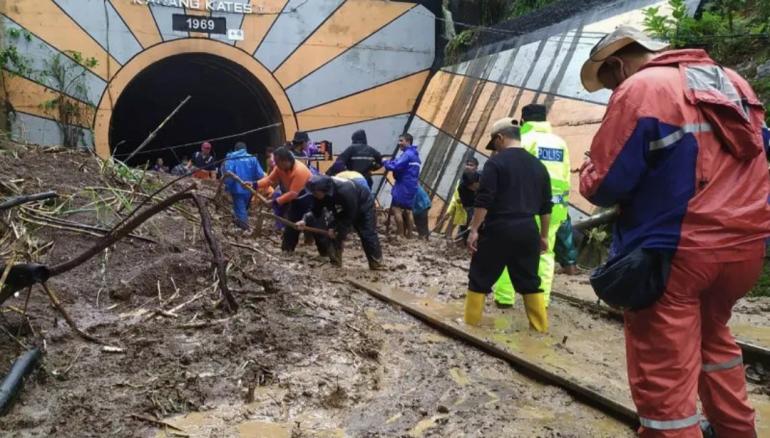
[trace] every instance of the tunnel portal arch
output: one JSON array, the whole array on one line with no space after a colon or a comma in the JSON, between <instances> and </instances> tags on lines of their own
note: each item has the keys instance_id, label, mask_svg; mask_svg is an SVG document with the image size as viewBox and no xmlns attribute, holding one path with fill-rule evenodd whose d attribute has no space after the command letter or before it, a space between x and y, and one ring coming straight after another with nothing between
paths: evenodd
<instances>
[{"instance_id":1,"label":"tunnel portal arch","mask_svg":"<svg viewBox=\"0 0 770 438\"><path fill-rule=\"evenodd\" d=\"M145 148L146 153L137 154L130 164L141 164L161 156L170 165L184 155L190 155L198 146L192 146L171 151L169 146L232 134L280 122L277 127L238 138L212 142L218 156L223 156L237 140L246 141L251 152L262 152L267 145L278 145L296 132L297 124L293 109L283 89L270 72L256 60L241 50L229 45L214 41L201 39L186 39L163 43L150 48L139 54L117 72L103 94L96 113L94 124L95 148L98 155L105 157L115 154L116 158L124 158L188 95L192 96L190 102L167 124L154 141Z\"/></svg>"}]
</instances>

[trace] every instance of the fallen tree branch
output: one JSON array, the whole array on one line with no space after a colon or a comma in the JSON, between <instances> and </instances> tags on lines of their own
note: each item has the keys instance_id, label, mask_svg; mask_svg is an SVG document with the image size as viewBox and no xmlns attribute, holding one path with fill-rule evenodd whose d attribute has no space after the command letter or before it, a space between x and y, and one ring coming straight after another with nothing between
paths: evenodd
<instances>
[{"instance_id":1,"label":"fallen tree branch","mask_svg":"<svg viewBox=\"0 0 770 438\"><path fill-rule=\"evenodd\" d=\"M237 311L238 305L227 285L226 264L218 241L215 237L212 231L211 218L206 205L206 201L201 198L196 194L192 192L191 196L199 210L201 218L201 223L206 240L214 257L213 264L216 270L219 283L219 287L224 297L231 312Z\"/></svg>"},{"instance_id":2,"label":"fallen tree branch","mask_svg":"<svg viewBox=\"0 0 770 438\"><path fill-rule=\"evenodd\" d=\"M195 188L194 184L137 214L133 218L117 228L114 228L93 246L76 257L66 262L61 263L50 268L50 276L59 275L72 269L78 266L124 237L151 217L175 203L193 197L189 192ZM128 217L134 216L133 211Z\"/></svg>"},{"instance_id":3,"label":"fallen tree branch","mask_svg":"<svg viewBox=\"0 0 770 438\"><path fill-rule=\"evenodd\" d=\"M72 330L76 332L81 337L91 342L101 345L105 345L105 343L97 338L79 329L75 322L65 310L57 296L50 290L45 282L41 284L54 306L62 315Z\"/></svg>"},{"instance_id":4,"label":"fallen tree branch","mask_svg":"<svg viewBox=\"0 0 770 438\"><path fill-rule=\"evenodd\" d=\"M48 224L55 225L65 229L70 229L70 231L83 231L101 238L112 230L106 228L80 223L63 219L49 217L40 213L37 213L31 210L25 209L24 214L21 216L22 220L29 219L30 222L44 226L48 226ZM143 236L131 233L127 237L151 243L158 244L156 240ZM41 224L34 221L40 221L48 223L46 224ZM25 218L28 213L32 217Z\"/></svg>"},{"instance_id":5,"label":"fallen tree branch","mask_svg":"<svg viewBox=\"0 0 770 438\"><path fill-rule=\"evenodd\" d=\"M148 422L153 424L157 426L161 426L170 428L183 433L185 432L184 430L171 424L167 422L150 417L145 415L137 414L130 414L129 417L135 419Z\"/></svg>"},{"instance_id":6,"label":"fallen tree branch","mask_svg":"<svg viewBox=\"0 0 770 438\"><path fill-rule=\"evenodd\" d=\"M84 263L122 238L129 236L132 231L161 211L182 200L191 199L197 207L200 215L203 232L213 256L213 264L217 275L218 285L227 305L229 311L236 312L238 308L237 303L227 285L226 263L219 242L212 231L212 221L204 200L191 191L195 188L194 183L183 190L140 212L141 205L129 214L130 220L112 229L90 248L79 255L68 261L55 265L50 268L43 266L41 275L34 276L30 275L24 277L32 280L20 282L22 288L38 282L42 283L44 288L55 305L62 313L69 324L82 336L90 340L97 341L86 334L79 331L56 297L50 291L44 283L48 278L62 274ZM0 289L0 304L18 288L7 287Z\"/></svg>"}]
</instances>

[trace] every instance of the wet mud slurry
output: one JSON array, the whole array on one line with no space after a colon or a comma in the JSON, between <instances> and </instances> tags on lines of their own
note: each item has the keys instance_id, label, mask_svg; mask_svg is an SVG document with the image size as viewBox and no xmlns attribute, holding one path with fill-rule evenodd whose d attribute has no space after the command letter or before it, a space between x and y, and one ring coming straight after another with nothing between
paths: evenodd
<instances>
[{"instance_id":1,"label":"wet mud slurry","mask_svg":"<svg viewBox=\"0 0 770 438\"><path fill-rule=\"evenodd\" d=\"M633 431L610 417L579 402L564 391L522 375L506 363L436 331L398 309L349 285L348 278L401 289L415 296L459 309L466 282L467 255L438 241L383 243L388 271L369 272L357 238L347 243L343 269L334 268L315 254L314 245L300 246L295 254L281 255L276 232L261 238L246 237L232 226L228 207L211 205L217 234L230 261L229 282L242 308L233 316L222 310L200 228L175 210L157 216L138 231L158 241L157 245L127 239L72 271L49 282L79 326L123 352L108 352L75 336L36 287L27 305L33 331L14 309L24 308L25 292L3 304L0 322L23 343L47 347L43 366L28 381L17 403L0 421L3 436L102 436L383 437L387 436L486 437L633 437ZM550 310L552 333L547 338L528 332L521 307L502 312L487 306L492 333L519 338L534 356L547 358L553 349L559 359L595 364L597 383L622 393L625 388L622 335L619 324L555 299ZM53 188L72 197L64 218L90 224L114 222L111 209L88 210L95 197L83 192L84 187L110 184L130 192L130 188L104 179L94 158L76 153L45 154L33 149L0 158L0 181L13 181L28 194ZM91 245L97 238L58 229L29 227L34 240L54 243L38 260L49 264L66 260ZM22 349L4 333L0 333L0 373L5 374ZM217 186L204 184L202 194L213 197ZM752 399L765 389L754 385Z\"/></svg>"}]
</instances>

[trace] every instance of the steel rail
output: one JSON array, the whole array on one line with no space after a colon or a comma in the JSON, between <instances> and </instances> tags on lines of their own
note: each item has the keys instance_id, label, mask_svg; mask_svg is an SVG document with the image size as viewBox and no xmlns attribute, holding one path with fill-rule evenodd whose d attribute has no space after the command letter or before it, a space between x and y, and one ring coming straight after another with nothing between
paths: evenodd
<instances>
[{"instance_id":1,"label":"steel rail","mask_svg":"<svg viewBox=\"0 0 770 438\"><path fill-rule=\"evenodd\" d=\"M606 414L635 429L638 425L638 417L633 405L627 402L613 398L585 385L566 373L562 374L549 369L528 357L511 351L468 330L459 325L455 325L445 321L418 305L400 300L392 295L376 288L354 279L347 279L351 285L366 292L376 298L399 307L406 312L444 333L450 336L464 341L486 353L506 361L516 368L541 380L559 387L563 389L584 403L599 409Z\"/></svg>"}]
</instances>

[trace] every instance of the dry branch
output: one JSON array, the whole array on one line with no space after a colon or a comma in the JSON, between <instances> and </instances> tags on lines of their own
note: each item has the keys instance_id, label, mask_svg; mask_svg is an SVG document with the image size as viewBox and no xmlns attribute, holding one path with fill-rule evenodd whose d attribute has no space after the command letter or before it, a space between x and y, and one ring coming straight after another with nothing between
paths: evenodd
<instances>
[{"instance_id":1,"label":"dry branch","mask_svg":"<svg viewBox=\"0 0 770 438\"><path fill-rule=\"evenodd\" d=\"M104 342L93 336L79 329L77 325L74 321L66 311L58 298L48 287L45 283L41 283L43 288L49 297L51 301L58 311L61 313L65 320L71 328L74 331L80 336L88 341L102 345L104 345Z\"/></svg>"},{"instance_id":2,"label":"dry branch","mask_svg":"<svg viewBox=\"0 0 770 438\"><path fill-rule=\"evenodd\" d=\"M191 185L181 191L174 194L160 202L135 215L133 211L129 216L131 219L120 226L113 229L103 237L92 247L71 260L54 266L50 268L51 276L59 275L76 267L128 235L135 229L151 217L175 203L192 197L189 192L196 186Z\"/></svg>"},{"instance_id":3,"label":"dry branch","mask_svg":"<svg viewBox=\"0 0 770 438\"><path fill-rule=\"evenodd\" d=\"M214 257L213 264L216 270L220 289L224 297L231 312L237 311L238 305L227 285L226 265L219 242L215 237L212 231L211 220L205 201L196 194L192 192L191 196L199 210L201 218L201 223L205 237Z\"/></svg>"}]
</instances>

